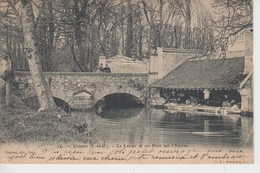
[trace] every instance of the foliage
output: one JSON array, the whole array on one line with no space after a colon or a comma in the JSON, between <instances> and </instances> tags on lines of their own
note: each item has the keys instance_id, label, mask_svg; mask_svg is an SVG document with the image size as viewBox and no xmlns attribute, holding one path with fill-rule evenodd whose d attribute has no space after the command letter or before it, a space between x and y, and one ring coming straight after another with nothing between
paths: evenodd
<instances>
[{"instance_id":1,"label":"foliage","mask_svg":"<svg viewBox=\"0 0 260 173\"><path fill-rule=\"evenodd\" d=\"M130 56L135 56L140 60L150 56L150 50L159 47L200 49L209 52L215 51L224 47L230 40L234 41L240 32L244 29L253 25L252 13L253 9L252 0L214 0L211 5L215 13L212 13L211 7L207 7L204 1L176 0L119 0L121 1L107 0L32 0L35 18L35 24L36 42L43 66L43 71L96 71L99 53L104 53L107 58L119 54ZM22 34L20 10L21 6L20 2L16 0L3 0L0 4L0 30L1 56L12 60L12 68L15 70L28 70L28 67L25 56Z\"/></svg>"},{"instance_id":2,"label":"foliage","mask_svg":"<svg viewBox=\"0 0 260 173\"><path fill-rule=\"evenodd\" d=\"M244 33L245 29L253 27L253 1L251 0L215 0L212 6L215 10L215 17L212 21L214 25L213 26L215 29L216 34L215 35L215 50L222 49L228 45L229 41L232 45L240 35Z\"/></svg>"}]
</instances>

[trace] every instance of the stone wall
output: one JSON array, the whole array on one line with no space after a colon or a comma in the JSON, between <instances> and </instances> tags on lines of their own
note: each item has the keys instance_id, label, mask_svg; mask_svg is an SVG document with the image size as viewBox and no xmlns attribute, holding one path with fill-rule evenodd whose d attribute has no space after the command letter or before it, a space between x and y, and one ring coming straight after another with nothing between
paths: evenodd
<instances>
[{"instance_id":1,"label":"stone wall","mask_svg":"<svg viewBox=\"0 0 260 173\"><path fill-rule=\"evenodd\" d=\"M243 35L244 36L243 41L244 39L243 45L244 43L244 55L245 59L244 64L244 70L243 74L246 74L247 76L242 83L246 82L240 90L241 98L242 102L241 107L242 110L246 112L250 112L253 113L254 109L253 94L254 96L254 89L253 66L253 32L252 28L247 28L249 29L246 29Z\"/></svg>"},{"instance_id":2,"label":"stone wall","mask_svg":"<svg viewBox=\"0 0 260 173\"><path fill-rule=\"evenodd\" d=\"M117 93L125 93L133 95L140 99L143 103L145 99L145 87L147 83L147 74L124 74L102 73L90 73L54 72L45 72L44 75L46 79L46 82L50 84L53 96L63 100L69 104L73 108L90 108L94 106L97 101L101 99L107 95ZM29 72L15 72L15 80L20 84L19 86L23 99L35 96L32 79Z\"/></svg>"},{"instance_id":3,"label":"stone wall","mask_svg":"<svg viewBox=\"0 0 260 173\"><path fill-rule=\"evenodd\" d=\"M231 36L229 42L228 47L228 51L238 51L245 50L245 33L237 33L239 34L235 36Z\"/></svg>"},{"instance_id":4,"label":"stone wall","mask_svg":"<svg viewBox=\"0 0 260 173\"><path fill-rule=\"evenodd\" d=\"M147 64L141 61L134 61L130 62L123 62L125 63L117 62L110 62L108 63L112 73L147 73Z\"/></svg>"},{"instance_id":5,"label":"stone wall","mask_svg":"<svg viewBox=\"0 0 260 173\"><path fill-rule=\"evenodd\" d=\"M150 63L148 71L149 73L149 82L151 82L155 80L156 79L161 79L171 71L178 67L181 64L187 60L193 58L199 58L203 57L201 51L197 50L182 49L168 48L162 48L158 47L156 53L150 57Z\"/></svg>"},{"instance_id":6,"label":"stone wall","mask_svg":"<svg viewBox=\"0 0 260 173\"><path fill-rule=\"evenodd\" d=\"M254 102L253 96L254 96L253 92L254 94L253 85L253 76L251 75L249 79L245 79L247 80L244 86L240 89L239 88L239 92L241 96L241 110L245 112L248 112L253 113L254 111L254 104L253 100Z\"/></svg>"},{"instance_id":7,"label":"stone wall","mask_svg":"<svg viewBox=\"0 0 260 173\"><path fill-rule=\"evenodd\" d=\"M107 63L111 70L111 73L147 73L147 70L148 62L144 61L140 61L136 59L131 58L119 55L116 55L116 56L106 59L106 65ZM103 59L99 59L100 62Z\"/></svg>"},{"instance_id":8,"label":"stone wall","mask_svg":"<svg viewBox=\"0 0 260 173\"><path fill-rule=\"evenodd\" d=\"M159 78L163 78L166 75L171 71L187 60L191 58L196 58L201 56L200 52L198 50L194 50L176 49L166 49L166 48L162 50L163 52L161 59L162 57L162 70L163 71L159 72Z\"/></svg>"},{"instance_id":9,"label":"stone wall","mask_svg":"<svg viewBox=\"0 0 260 173\"><path fill-rule=\"evenodd\" d=\"M166 102L166 100L162 97L160 95L160 90L162 89L158 88L150 88L149 93L148 101L147 101L150 107L151 106L161 106L165 104Z\"/></svg>"},{"instance_id":10,"label":"stone wall","mask_svg":"<svg viewBox=\"0 0 260 173\"><path fill-rule=\"evenodd\" d=\"M253 32L248 29L245 32L245 61L244 74L249 74L252 70L253 72Z\"/></svg>"}]
</instances>

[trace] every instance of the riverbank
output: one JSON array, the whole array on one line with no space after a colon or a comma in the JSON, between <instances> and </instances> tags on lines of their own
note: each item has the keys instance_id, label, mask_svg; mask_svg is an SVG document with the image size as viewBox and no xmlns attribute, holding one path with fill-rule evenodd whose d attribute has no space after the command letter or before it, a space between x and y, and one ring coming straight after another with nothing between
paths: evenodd
<instances>
[{"instance_id":1,"label":"riverbank","mask_svg":"<svg viewBox=\"0 0 260 173\"><path fill-rule=\"evenodd\" d=\"M38 112L34 111L30 108L24 105L20 101L14 101L13 107L5 107L4 105L0 105L0 145L12 143L13 144L26 144L37 143L41 145L57 145L69 143L95 143L96 141L95 136L96 128L91 127L90 123L85 122L82 117L76 116L72 116L68 114L61 110L49 111Z\"/></svg>"}]
</instances>

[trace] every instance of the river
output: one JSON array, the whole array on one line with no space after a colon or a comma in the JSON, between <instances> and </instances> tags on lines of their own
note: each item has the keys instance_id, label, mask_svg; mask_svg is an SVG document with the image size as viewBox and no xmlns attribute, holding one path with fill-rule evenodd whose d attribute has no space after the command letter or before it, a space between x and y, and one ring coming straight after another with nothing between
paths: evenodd
<instances>
[{"instance_id":1,"label":"river","mask_svg":"<svg viewBox=\"0 0 260 173\"><path fill-rule=\"evenodd\" d=\"M92 112L72 112L72 115L80 118L92 127L97 128L96 136L107 144L112 145L127 145L131 146L138 145L169 145L177 147L179 145L183 147L189 146L202 147L231 148L253 148L253 117L242 117L238 115L217 116L212 114L201 114L189 112L174 112L170 113L161 109L149 108L139 108L123 109L116 108L118 109L111 109L105 110L98 115Z\"/></svg>"}]
</instances>

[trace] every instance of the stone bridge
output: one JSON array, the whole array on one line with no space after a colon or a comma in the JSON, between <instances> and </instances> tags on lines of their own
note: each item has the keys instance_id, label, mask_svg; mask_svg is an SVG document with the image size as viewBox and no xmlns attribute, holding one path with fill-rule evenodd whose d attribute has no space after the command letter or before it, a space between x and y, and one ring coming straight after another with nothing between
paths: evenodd
<instances>
[{"instance_id":1,"label":"stone bridge","mask_svg":"<svg viewBox=\"0 0 260 173\"><path fill-rule=\"evenodd\" d=\"M129 94L134 96L138 98L144 104L146 97L146 87L148 78L147 74L143 74L133 73L129 74L119 73L101 73L79 72L43 72L47 83L51 86L51 90L54 98L60 99L67 103L73 109L89 109L93 107L98 101L108 95L119 93ZM29 72L15 71L14 76L15 80L19 83L19 88L22 98L25 99L35 97L35 93L32 80Z\"/></svg>"}]
</instances>

